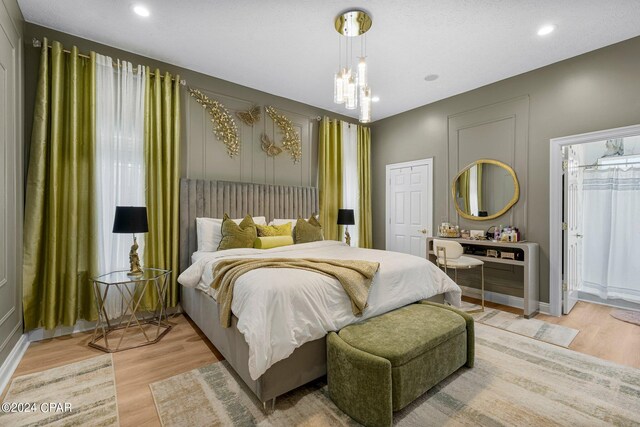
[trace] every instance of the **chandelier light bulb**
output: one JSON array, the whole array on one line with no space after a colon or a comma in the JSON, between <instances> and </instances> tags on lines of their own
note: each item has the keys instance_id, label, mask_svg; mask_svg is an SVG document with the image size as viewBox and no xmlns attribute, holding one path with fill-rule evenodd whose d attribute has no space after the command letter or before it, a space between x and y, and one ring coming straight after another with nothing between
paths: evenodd
<instances>
[{"instance_id":1,"label":"chandelier light bulb","mask_svg":"<svg viewBox=\"0 0 640 427\"><path fill-rule=\"evenodd\" d=\"M337 104L342 104L345 102L344 93L344 85L343 81L342 72L340 71L334 75L334 102Z\"/></svg>"},{"instance_id":2,"label":"chandelier light bulb","mask_svg":"<svg viewBox=\"0 0 640 427\"><path fill-rule=\"evenodd\" d=\"M372 99L371 94L371 89L366 86L361 89L361 103L359 121L363 123L367 123L371 121L371 101Z\"/></svg>"},{"instance_id":3,"label":"chandelier light bulb","mask_svg":"<svg viewBox=\"0 0 640 427\"><path fill-rule=\"evenodd\" d=\"M345 108L349 110L353 110L357 108L357 84L355 79L350 74L347 86L347 90L346 103Z\"/></svg>"},{"instance_id":4,"label":"chandelier light bulb","mask_svg":"<svg viewBox=\"0 0 640 427\"><path fill-rule=\"evenodd\" d=\"M361 88L367 86L367 69L366 58L364 57L360 57L358 64L358 81L359 85Z\"/></svg>"}]
</instances>

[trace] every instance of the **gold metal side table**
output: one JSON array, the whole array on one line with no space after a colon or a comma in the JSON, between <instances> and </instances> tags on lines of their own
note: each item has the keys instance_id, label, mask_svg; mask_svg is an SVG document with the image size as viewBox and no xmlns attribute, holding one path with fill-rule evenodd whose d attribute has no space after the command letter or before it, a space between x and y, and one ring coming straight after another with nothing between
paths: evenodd
<instances>
[{"instance_id":1,"label":"gold metal side table","mask_svg":"<svg viewBox=\"0 0 640 427\"><path fill-rule=\"evenodd\" d=\"M128 271L116 271L92 278L94 294L99 317L89 346L108 352L115 352L157 343L172 327L168 322L165 300L171 270L165 270L150 268L145 268L141 277L131 277L127 275ZM146 311L147 315L144 319L138 316L143 313L138 311L147 289L156 288L159 301L153 311ZM115 293L119 296L119 302L113 306L107 307L106 303L109 295Z\"/></svg>"}]
</instances>

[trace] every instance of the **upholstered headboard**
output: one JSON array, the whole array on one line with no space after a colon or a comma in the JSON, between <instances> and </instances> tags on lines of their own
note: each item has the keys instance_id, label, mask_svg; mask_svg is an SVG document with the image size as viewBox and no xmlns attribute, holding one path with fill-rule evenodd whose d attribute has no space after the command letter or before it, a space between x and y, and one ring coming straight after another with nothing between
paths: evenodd
<instances>
[{"instance_id":1,"label":"upholstered headboard","mask_svg":"<svg viewBox=\"0 0 640 427\"><path fill-rule=\"evenodd\" d=\"M296 218L301 215L306 218L319 211L317 188L233 182L197 180L182 178L180 188L180 272L184 271L190 264L191 254L197 250L196 217L222 218L225 212L233 218L238 218L248 214L255 216L265 216L268 222L275 218Z\"/></svg>"}]
</instances>

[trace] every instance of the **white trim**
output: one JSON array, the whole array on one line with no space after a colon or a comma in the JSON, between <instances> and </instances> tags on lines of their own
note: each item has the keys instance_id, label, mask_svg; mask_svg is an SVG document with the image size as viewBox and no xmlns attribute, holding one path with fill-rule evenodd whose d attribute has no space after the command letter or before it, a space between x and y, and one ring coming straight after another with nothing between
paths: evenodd
<instances>
[{"instance_id":1,"label":"white trim","mask_svg":"<svg viewBox=\"0 0 640 427\"><path fill-rule=\"evenodd\" d=\"M97 322L95 321L78 320L75 325L71 327L65 326L60 326L52 330L47 330L43 328L34 329L26 333L28 337L29 342L35 342L67 335L94 330ZM183 313L180 305L166 310L167 315L171 316L177 313Z\"/></svg>"},{"instance_id":2,"label":"white trim","mask_svg":"<svg viewBox=\"0 0 640 427\"><path fill-rule=\"evenodd\" d=\"M434 229L433 219L434 217L434 194L433 187L434 165L434 157L392 164L386 164L385 183L385 249L388 250L388 246L390 239L389 233L390 203L390 171L394 169L419 166L428 165L430 172L427 178L427 191L431 194L430 208L428 211L428 216L429 230L425 237L433 237Z\"/></svg>"},{"instance_id":3,"label":"white trim","mask_svg":"<svg viewBox=\"0 0 640 427\"><path fill-rule=\"evenodd\" d=\"M507 306L522 309L524 308L524 302L523 298L489 291L485 290L485 301L488 301ZM481 298L481 291L480 289L464 286L459 286L462 290L463 295L474 298L479 299Z\"/></svg>"},{"instance_id":4,"label":"white trim","mask_svg":"<svg viewBox=\"0 0 640 427\"><path fill-rule=\"evenodd\" d=\"M524 300L520 297L497 293L485 290L485 301L489 301L495 303L516 308L523 309L524 305ZM481 299L481 293L480 289L463 286L459 286L462 290L463 295L477 299ZM539 302L538 305L538 312L544 314L549 314L549 303Z\"/></svg>"},{"instance_id":5,"label":"white trim","mask_svg":"<svg viewBox=\"0 0 640 427\"><path fill-rule=\"evenodd\" d=\"M627 301L619 299L603 299L595 295L580 291L579 290L579 300L600 305L621 309L633 311L640 311L640 304Z\"/></svg>"},{"instance_id":6,"label":"white trim","mask_svg":"<svg viewBox=\"0 0 640 427\"><path fill-rule=\"evenodd\" d=\"M0 394L2 394L7 386L10 382L11 378L23 357L30 343L26 334L22 334L2 365L0 367Z\"/></svg>"},{"instance_id":7,"label":"white trim","mask_svg":"<svg viewBox=\"0 0 640 427\"><path fill-rule=\"evenodd\" d=\"M64 326L60 326L51 330L47 330L43 328L34 329L26 333L29 342L35 342L58 337L91 330L95 328L97 322L91 322L84 320L78 320L76 324L72 327Z\"/></svg>"},{"instance_id":8,"label":"white trim","mask_svg":"<svg viewBox=\"0 0 640 427\"><path fill-rule=\"evenodd\" d=\"M549 303L539 302L539 313L549 315L551 315L550 310L550 305Z\"/></svg>"},{"instance_id":9,"label":"white trim","mask_svg":"<svg viewBox=\"0 0 640 427\"><path fill-rule=\"evenodd\" d=\"M564 146L602 141L608 139L622 138L640 135L640 125L629 126L550 139L550 186L549 190L550 198L549 225L550 246L549 250L550 274L549 278L550 298L550 314L554 316L561 316L562 312L562 229L562 157L561 150Z\"/></svg>"}]
</instances>

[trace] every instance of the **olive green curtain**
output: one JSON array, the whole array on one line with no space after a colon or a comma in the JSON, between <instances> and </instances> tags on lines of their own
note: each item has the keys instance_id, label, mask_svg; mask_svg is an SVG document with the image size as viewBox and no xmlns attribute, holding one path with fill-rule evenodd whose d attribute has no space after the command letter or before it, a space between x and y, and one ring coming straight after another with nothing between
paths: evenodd
<instances>
[{"instance_id":1,"label":"olive green curtain","mask_svg":"<svg viewBox=\"0 0 640 427\"><path fill-rule=\"evenodd\" d=\"M78 319L93 320L97 318L90 279L97 272L97 247L93 231L96 227L93 212L93 171L95 140L95 58L92 53L91 59L79 57L77 48L73 47L70 54L64 54L61 43L53 42L49 52L49 42L45 39L42 44L26 189L24 237L23 290L24 325L26 331L41 327L52 329L59 325L73 326Z\"/></svg>"},{"instance_id":2,"label":"olive green curtain","mask_svg":"<svg viewBox=\"0 0 640 427\"><path fill-rule=\"evenodd\" d=\"M463 203L465 212L470 213L470 174L469 170L465 170L459 177L457 182L459 186L459 197L462 198Z\"/></svg>"},{"instance_id":3,"label":"olive green curtain","mask_svg":"<svg viewBox=\"0 0 640 427\"><path fill-rule=\"evenodd\" d=\"M342 122L339 120L331 120L327 117L324 117L320 124L319 134L318 149L319 167L318 178L320 217L320 222L324 230L324 238L330 240L340 240L339 228L337 224L337 215L342 203Z\"/></svg>"},{"instance_id":4,"label":"olive green curtain","mask_svg":"<svg viewBox=\"0 0 640 427\"><path fill-rule=\"evenodd\" d=\"M156 69L153 75L147 66L146 71L145 110L145 132L146 200L149 228L145 242L144 265L148 267L172 270L167 290L166 301L168 307L174 307L178 304L179 291L177 280L179 269L179 191L180 169L180 96L179 75L173 80L169 72L163 75ZM146 309L155 309L158 296L155 288L149 287L142 304Z\"/></svg>"},{"instance_id":5,"label":"olive green curtain","mask_svg":"<svg viewBox=\"0 0 640 427\"><path fill-rule=\"evenodd\" d=\"M359 216L358 220L359 240L359 246L363 248L372 248L373 244L372 237L371 189L371 173L370 158L371 132L369 127L358 126L357 139L357 159L359 194Z\"/></svg>"},{"instance_id":6,"label":"olive green curtain","mask_svg":"<svg viewBox=\"0 0 640 427\"><path fill-rule=\"evenodd\" d=\"M483 201L483 192L482 188L483 182L483 165L479 163L479 164L476 165L477 171L477 194L478 208L479 212L484 210Z\"/></svg>"}]
</instances>

